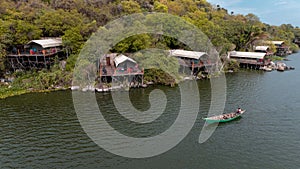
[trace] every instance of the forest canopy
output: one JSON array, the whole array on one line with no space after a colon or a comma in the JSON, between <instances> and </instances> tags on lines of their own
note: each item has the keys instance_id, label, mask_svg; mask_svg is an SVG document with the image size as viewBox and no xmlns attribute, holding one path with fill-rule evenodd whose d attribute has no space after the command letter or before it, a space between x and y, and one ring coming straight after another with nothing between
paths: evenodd
<instances>
[{"instance_id":1,"label":"forest canopy","mask_svg":"<svg viewBox=\"0 0 300 169\"><path fill-rule=\"evenodd\" d=\"M212 5L205 0L127 0L123 1L115 0L18 0L1 0L0 5L0 45L1 49L0 56L0 70L2 74L5 69L4 63L6 51L16 45L26 44L29 40L38 39L45 37L62 37L65 47L71 51L73 59L77 57L81 49L90 36L97 31L99 27L103 26L109 22L122 16L134 13L147 12L161 12L176 15L200 28L205 33L221 55L231 50L252 51L254 45L260 44L264 41L269 40L278 40L285 41L295 52L299 47L292 42L300 40L300 29L290 24L283 24L279 26L270 25L266 23L262 23L256 15L251 13L246 15L236 14L232 11L227 10L218 5ZM111 51L120 53L129 52L134 52L151 47L164 48L162 49L184 48L184 46L175 39L169 37L146 34L141 34L130 37L122 41L115 46Z\"/></svg>"}]
</instances>

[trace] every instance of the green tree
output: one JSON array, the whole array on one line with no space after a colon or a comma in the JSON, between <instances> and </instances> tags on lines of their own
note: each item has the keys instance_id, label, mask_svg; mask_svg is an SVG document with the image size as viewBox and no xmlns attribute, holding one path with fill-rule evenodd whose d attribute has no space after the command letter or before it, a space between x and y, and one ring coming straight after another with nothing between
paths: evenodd
<instances>
[{"instance_id":1,"label":"green tree","mask_svg":"<svg viewBox=\"0 0 300 169\"><path fill-rule=\"evenodd\" d=\"M160 12L167 13L168 11L168 7L165 5L157 1L155 1L154 4L154 9L156 12Z\"/></svg>"},{"instance_id":2,"label":"green tree","mask_svg":"<svg viewBox=\"0 0 300 169\"><path fill-rule=\"evenodd\" d=\"M33 39L39 39L41 36L42 32L37 26L21 20L16 20L18 21L13 21L12 25L10 25L14 27L14 44L25 44L29 41Z\"/></svg>"},{"instance_id":3,"label":"green tree","mask_svg":"<svg viewBox=\"0 0 300 169\"><path fill-rule=\"evenodd\" d=\"M62 38L64 45L69 52L70 50L72 54L74 54L79 53L82 47L84 42L83 43L83 38L81 34L80 33L80 29L77 27L70 29L65 31L65 33L62 37Z\"/></svg>"},{"instance_id":4,"label":"green tree","mask_svg":"<svg viewBox=\"0 0 300 169\"><path fill-rule=\"evenodd\" d=\"M145 68L145 72L144 76L146 81L151 81L159 84L170 85L172 86L177 83L180 79L178 71L179 67L178 61L176 58L172 57L168 57L168 52L156 49L157 50L153 49L154 50L145 50L137 53L132 57L138 62L139 66Z\"/></svg>"},{"instance_id":5,"label":"green tree","mask_svg":"<svg viewBox=\"0 0 300 169\"><path fill-rule=\"evenodd\" d=\"M36 24L40 26L40 27L43 31L43 36L50 37L58 37L63 36L65 31L75 27L81 27L88 19L86 18L75 10L68 12L61 9L57 9L59 10L45 12L36 22Z\"/></svg>"},{"instance_id":6,"label":"green tree","mask_svg":"<svg viewBox=\"0 0 300 169\"><path fill-rule=\"evenodd\" d=\"M130 37L123 40L117 44L116 44L112 50L113 52L124 53L129 53L136 52L140 50L149 48L151 46L152 42L150 35L146 34L142 34L140 35L135 35Z\"/></svg>"},{"instance_id":7,"label":"green tree","mask_svg":"<svg viewBox=\"0 0 300 169\"><path fill-rule=\"evenodd\" d=\"M142 11L139 4L136 1L130 0L126 1L122 1L121 3L123 12L126 14L130 14L137 13L143 12Z\"/></svg>"}]
</instances>

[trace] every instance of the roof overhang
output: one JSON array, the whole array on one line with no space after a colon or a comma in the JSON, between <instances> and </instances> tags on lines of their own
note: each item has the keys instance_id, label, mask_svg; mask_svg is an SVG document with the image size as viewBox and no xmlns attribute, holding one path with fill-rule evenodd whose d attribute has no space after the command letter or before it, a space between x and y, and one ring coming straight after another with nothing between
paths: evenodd
<instances>
[{"instance_id":1,"label":"roof overhang","mask_svg":"<svg viewBox=\"0 0 300 169\"><path fill-rule=\"evenodd\" d=\"M32 40L26 44L28 45L26 46L30 46L31 44L35 44L34 43L39 45L43 47L43 48L47 48L56 47L62 46L62 39L44 39L40 40Z\"/></svg>"},{"instance_id":2,"label":"roof overhang","mask_svg":"<svg viewBox=\"0 0 300 169\"><path fill-rule=\"evenodd\" d=\"M284 41L271 41L272 44L277 45L283 45L284 43Z\"/></svg>"},{"instance_id":3,"label":"roof overhang","mask_svg":"<svg viewBox=\"0 0 300 169\"><path fill-rule=\"evenodd\" d=\"M206 56L208 57L208 54L204 52L189 51L183 50L169 50L170 54L170 56L185 58L194 59L199 60L201 57Z\"/></svg>"},{"instance_id":4,"label":"roof overhang","mask_svg":"<svg viewBox=\"0 0 300 169\"><path fill-rule=\"evenodd\" d=\"M116 65L117 66L122 63L126 61L130 61L131 62L136 63L136 61L122 54L117 56L114 58L114 61Z\"/></svg>"},{"instance_id":5,"label":"roof overhang","mask_svg":"<svg viewBox=\"0 0 300 169\"><path fill-rule=\"evenodd\" d=\"M269 46L257 46L256 45L255 50L263 51L267 51L269 48Z\"/></svg>"},{"instance_id":6,"label":"roof overhang","mask_svg":"<svg viewBox=\"0 0 300 169\"><path fill-rule=\"evenodd\" d=\"M266 53L256 52L241 52L233 51L229 53L229 56L232 57L245 58L245 59L249 58L254 59L264 59L264 58L266 55Z\"/></svg>"}]
</instances>

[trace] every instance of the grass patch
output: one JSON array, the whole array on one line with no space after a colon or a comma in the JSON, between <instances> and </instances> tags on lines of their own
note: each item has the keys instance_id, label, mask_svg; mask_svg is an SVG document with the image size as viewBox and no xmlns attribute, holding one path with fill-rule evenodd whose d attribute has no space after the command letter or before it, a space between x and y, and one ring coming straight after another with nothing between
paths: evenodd
<instances>
[{"instance_id":1,"label":"grass patch","mask_svg":"<svg viewBox=\"0 0 300 169\"><path fill-rule=\"evenodd\" d=\"M29 93L29 91L24 89L12 88L7 87L9 86L0 86L0 99L3 99L9 97L23 94L28 93Z\"/></svg>"},{"instance_id":2,"label":"grass patch","mask_svg":"<svg viewBox=\"0 0 300 169\"><path fill-rule=\"evenodd\" d=\"M270 61L281 61L285 58L278 56L268 56L265 58L270 59L272 60Z\"/></svg>"}]
</instances>

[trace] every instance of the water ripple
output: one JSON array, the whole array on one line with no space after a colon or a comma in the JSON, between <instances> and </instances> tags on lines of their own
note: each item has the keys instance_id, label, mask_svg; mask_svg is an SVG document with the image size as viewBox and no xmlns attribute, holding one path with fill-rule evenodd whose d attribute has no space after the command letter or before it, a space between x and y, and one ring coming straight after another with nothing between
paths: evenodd
<instances>
[{"instance_id":1,"label":"water ripple","mask_svg":"<svg viewBox=\"0 0 300 169\"><path fill-rule=\"evenodd\" d=\"M298 87L300 83L300 71L297 69L288 73L247 71L227 75L227 99L225 112L229 112L240 106L248 110L243 117L230 123L219 125L212 137L203 144L198 144L197 139L204 123L201 118L206 116L210 103L210 81L200 81L199 84L201 101L200 105L199 116L195 125L191 132L178 146L166 153L156 157L138 160L123 158L110 154L99 147L85 134L78 121L72 103L71 92L57 92L46 94L29 94L0 100L0 168L299 168L300 136L300 116L299 112L300 106L300 91ZM158 87L167 93L169 104L163 115L152 123L143 125L130 123L115 111L110 94L97 94L97 100L107 119L115 129L130 136L141 137L146 137L158 134L167 129L174 121L178 112L176 105L180 102L177 96L178 88ZM133 90L130 94L131 100L136 108L143 111L149 108L148 95L155 87ZM292 57L296 66L300 67L300 57L296 55Z\"/></svg>"}]
</instances>

